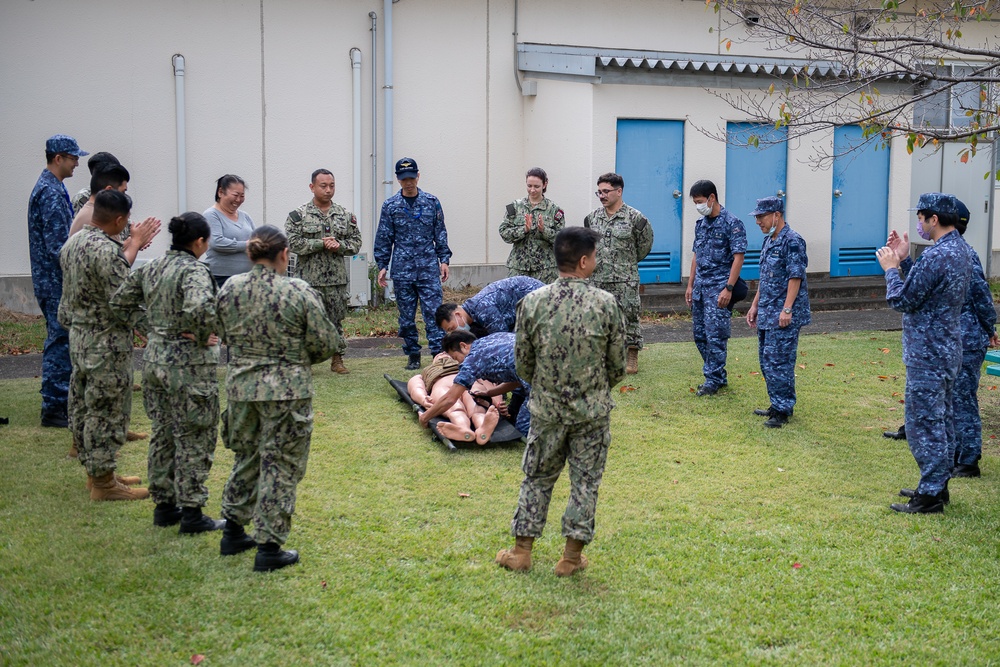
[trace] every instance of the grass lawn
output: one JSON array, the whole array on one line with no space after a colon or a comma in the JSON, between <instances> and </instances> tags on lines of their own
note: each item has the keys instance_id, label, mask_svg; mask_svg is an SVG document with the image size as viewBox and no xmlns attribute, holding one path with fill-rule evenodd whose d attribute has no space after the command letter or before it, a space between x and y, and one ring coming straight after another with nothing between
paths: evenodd
<instances>
[{"instance_id":1,"label":"grass lawn","mask_svg":"<svg viewBox=\"0 0 1000 667\"><path fill-rule=\"evenodd\" d=\"M880 433L901 423L903 380L899 333L811 334L801 338L796 415L786 428L766 431L750 410L768 405L752 338L731 341L729 389L714 397L695 398L701 362L692 344L654 344L640 355L640 374L625 381L634 391L616 392L613 433L588 571L564 581L551 572L563 548L558 523L568 495L565 475L557 486L545 536L536 543L533 571L523 575L495 567L495 551L512 543L508 531L520 480L521 448L446 453L403 407L381 375L406 376L403 357L352 360L350 376L336 376L317 365L316 430L288 547L302 552L301 564L266 576L251 572L253 552L224 559L218 556L218 535L187 537L151 525L152 502L92 503L87 499L81 467L63 457L70 444L67 432L37 428L38 380L0 382L0 412L13 422L0 430L0 662L4 665L187 665L204 655L202 665L533 664L569 665L702 664L988 665L1000 663L1000 467L994 434L1000 434L1000 402L993 378L985 376L981 392L986 442L983 479L952 482L952 501L943 515L904 516L887 509L899 488L916 484L918 471L905 443L883 439ZM209 483L214 517L232 456L220 446ZM120 471L145 476L144 443L129 443L120 456ZM137 395L132 424L145 431L149 426Z\"/></svg>"}]
</instances>

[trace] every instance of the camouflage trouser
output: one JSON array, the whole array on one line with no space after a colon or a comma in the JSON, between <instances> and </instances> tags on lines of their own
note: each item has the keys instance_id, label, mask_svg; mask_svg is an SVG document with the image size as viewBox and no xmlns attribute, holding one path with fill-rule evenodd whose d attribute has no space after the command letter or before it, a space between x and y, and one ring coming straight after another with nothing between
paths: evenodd
<instances>
[{"instance_id":1,"label":"camouflage trouser","mask_svg":"<svg viewBox=\"0 0 1000 667\"><path fill-rule=\"evenodd\" d=\"M795 384L795 365L800 327L789 326L784 328L766 329L758 329L759 359L762 374L765 379L771 407L786 415L792 415L796 401Z\"/></svg>"},{"instance_id":2,"label":"camouflage trouser","mask_svg":"<svg viewBox=\"0 0 1000 667\"><path fill-rule=\"evenodd\" d=\"M67 412L69 386L72 369L69 351L69 333L58 323L57 314L60 300L58 295L37 300L45 319L47 335L43 346L42 369L42 384L40 392L42 396L42 412L56 414Z\"/></svg>"},{"instance_id":3,"label":"camouflage trouser","mask_svg":"<svg viewBox=\"0 0 1000 667\"><path fill-rule=\"evenodd\" d=\"M335 324L338 333L345 342L342 347L336 350L335 354L343 354L347 347L342 324L348 312L349 294L348 285L332 285L328 286L314 286L313 288L320 296L325 307L328 318Z\"/></svg>"},{"instance_id":4,"label":"camouflage trouser","mask_svg":"<svg viewBox=\"0 0 1000 667\"><path fill-rule=\"evenodd\" d=\"M115 455L124 444L131 410L132 390L132 349L111 350L92 347L74 339L79 337L71 333L70 350L72 369L69 390L69 407L72 432L79 449L79 460L90 476L99 477L116 470Z\"/></svg>"},{"instance_id":5,"label":"camouflage trouser","mask_svg":"<svg viewBox=\"0 0 1000 667\"><path fill-rule=\"evenodd\" d=\"M431 278L408 280L392 279L398 311L399 336L403 339L403 349L406 354L419 354L421 350L415 318L418 298L421 306L430 353L436 356L441 350L441 343L445 332L435 323L435 311L441 305L443 297L440 279L436 276Z\"/></svg>"},{"instance_id":6,"label":"camouflage trouser","mask_svg":"<svg viewBox=\"0 0 1000 667\"><path fill-rule=\"evenodd\" d=\"M531 277L541 281L546 284L550 284L558 278L558 271L555 267L533 270L526 270L508 267L508 277L525 276Z\"/></svg>"},{"instance_id":7,"label":"camouflage trouser","mask_svg":"<svg viewBox=\"0 0 1000 667\"><path fill-rule=\"evenodd\" d=\"M594 283L595 286L608 292L615 296L619 306L625 318L625 338L627 347L635 347L641 349L643 345L643 339L639 322L640 306L639 285L638 281L624 281L626 282Z\"/></svg>"},{"instance_id":8,"label":"camouflage trouser","mask_svg":"<svg viewBox=\"0 0 1000 667\"><path fill-rule=\"evenodd\" d=\"M513 536L540 537L545 525L552 490L565 464L568 463L571 487L569 501L562 519L562 535L588 543L593 540L598 489L602 479L610 440L610 417L572 425L541 421L536 417L532 419L522 463L525 476L521 486L517 509L511 525Z\"/></svg>"},{"instance_id":9,"label":"camouflage trouser","mask_svg":"<svg viewBox=\"0 0 1000 667\"><path fill-rule=\"evenodd\" d=\"M222 517L245 526L252 518L256 532L255 539L260 544L272 542L284 545L289 533L296 500L296 487L305 474L313 425L312 398L284 401L230 401L223 420L223 443L235 453L234 466L224 490L222 500Z\"/></svg>"},{"instance_id":10,"label":"camouflage trouser","mask_svg":"<svg viewBox=\"0 0 1000 667\"><path fill-rule=\"evenodd\" d=\"M705 293L701 299L692 300L693 335L696 346L703 359L703 371L706 387L717 388L727 384L726 362L727 356L727 344L731 334L731 324L732 312L727 308L719 308L716 300Z\"/></svg>"},{"instance_id":11,"label":"camouflage trouser","mask_svg":"<svg viewBox=\"0 0 1000 667\"><path fill-rule=\"evenodd\" d=\"M170 366L146 362L143 371L143 401L152 425L148 456L149 492L157 504L174 504L186 507L204 507L208 498L208 490L205 483L211 469L216 445L219 408L217 366L213 364L190 366Z\"/></svg>"},{"instance_id":12,"label":"camouflage trouser","mask_svg":"<svg viewBox=\"0 0 1000 667\"><path fill-rule=\"evenodd\" d=\"M921 494L936 495L942 491L951 475L954 463L955 437L953 407L954 369L932 369L914 368L908 366L906 370L905 403L905 421L907 442L920 470L920 481L916 491Z\"/></svg>"},{"instance_id":13,"label":"camouflage trouser","mask_svg":"<svg viewBox=\"0 0 1000 667\"><path fill-rule=\"evenodd\" d=\"M962 365L954 384L953 405L955 436L956 440L955 463L966 465L976 464L981 458L982 446L982 425L978 399L978 392L981 370L985 358L986 348L978 350L965 350Z\"/></svg>"}]
</instances>

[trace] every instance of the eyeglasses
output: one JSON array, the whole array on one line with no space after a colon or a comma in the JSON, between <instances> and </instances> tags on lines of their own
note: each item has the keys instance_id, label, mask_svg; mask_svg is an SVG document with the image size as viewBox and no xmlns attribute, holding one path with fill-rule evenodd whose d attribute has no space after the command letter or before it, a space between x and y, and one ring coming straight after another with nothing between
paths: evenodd
<instances>
[{"instance_id":1,"label":"eyeglasses","mask_svg":"<svg viewBox=\"0 0 1000 667\"><path fill-rule=\"evenodd\" d=\"M608 189L595 191L595 195L598 197L606 196L613 192L614 192L618 189L616 188L612 189Z\"/></svg>"}]
</instances>

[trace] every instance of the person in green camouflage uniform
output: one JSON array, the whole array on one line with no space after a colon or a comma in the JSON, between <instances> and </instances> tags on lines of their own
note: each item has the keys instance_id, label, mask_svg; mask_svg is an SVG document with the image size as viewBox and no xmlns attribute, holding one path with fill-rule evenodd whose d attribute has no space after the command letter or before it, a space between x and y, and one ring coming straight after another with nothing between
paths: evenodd
<instances>
[{"instance_id":1,"label":"person in green camouflage uniform","mask_svg":"<svg viewBox=\"0 0 1000 667\"><path fill-rule=\"evenodd\" d=\"M633 374L638 372L638 351L642 348L643 340L639 321L640 305L638 264L651 250L653 242L653 228L642 213L624 203L621 198L624 182L620 174L608 173L599 177L597 194L603 205L585 217L584 226L596 230L602 237L598 247L597 267L591 279L594 285L615 295L626 319L627 373Z\"/></svg>"},{"instance_id":2,"label":"person in green camouflage uniform","mask_svg":"<svg viewBox=\"0 0 1000 667\"><path fill-rule=\"evenodd\" d=\"M547 173L537 166L526 173L526 183L528 196L507 205L505 217L499 228L500 235L504 241L513 245L507 261L509 276L529 276L546 283L552 283L558 276L552 245L556 235L564 226L564 211L544 196L548 182Z\"/></svg>"},{"instance_id":3,"label":"person in green camouflage uniform","mask_svg":"<svg viewBox=\"0 0 1000 667\"><path fill-rule=\"evenodd\" d=\"M115 455L124 444L131 407L132 385L132 328L115 314L110 305L112 295L128 276L129 264L122 252L122 245L111 237L121 231L128 219L131 203L126 194L113 190L104 190L95 197L93 222L68 240L59 253L64 282L58 320L70 333L70 356L72 367L69 392L69 405L71 428L79 449L79 459L87 472L91 500L136 500L148 497L147 489L130 489L127 485L139 483L138 477L117 477ZM152 231L144 228L143 235Z\"/></svg>"},{"instance_id":4,"label":"person in green camouflage uniform","mask_svg":"<svg viewBox=\"0 0 1000 667\"><path fill-rule=\"evenodd\" d=\"M257 544L255 571L270 571L298 562L298 552L280 550L289 533L296 500L296 486L305 474L313 422L311 365L329 358L344 343L317 293L300 279L286 277L289 251L286 237L274 226L257 227L247 242L247 254L254 263L252 271L230 277L218 294L220 333L230 352L227 382L228 407L223 420L223 443L235 453L234 466L223 491L222 514L227 521L219 551L224 555L236 554ZM250 539L241 528L252 519L256 530L255 541Z\"/></svg>"},{"instance_id":5,"label":"person in green camouflage uniform","mask_svg":"<svg viewBox=\"0 0 1000 667\"><path fill-rule=\"evenodd\" d=\"M560 279L525 296L518 306L515 350L517 375L532 385L529 406L532 418L522 464L525 475L511 529L516 541L513 549L500 550L495 562L512 570L529 570L533 540L542 535L553 487L568 462L571 488L569 501L562 519L562 535L566 537L565 551L554 572L559 576L568 576L588 565L581 551L593 539L596 504L610 442L610 413L614 406L610 389L625 376L625 322L615 298L587 281L596 267L600 235L594 230L571 226L557 234L554 249L560 271Z\"/></svg>"},{"instance_id":6,"label":"person in green camouflage uniform","mask_svg":"<svg viewBox=\"0 0 1000 667\"><path fill-rule=\"evenodd\" d=\"M201 513L208 500L207 480L212 464L216 445L219 410L217 369L219 354L217 331L216 284L207 265L197 261L209 247L210 227L201 213L189 212L176 217L168 223L173 243L166 254L142 266L130 275L112 298L111 306L123 320L145 312L149 341L144 353L143 376L143 401L153 427L148 456L149 490L156 505L153 519L156 526L180 525L180 532L189 534L221 529L224 524Z\"/></svg>"},{"instance_id":7,"label":"person in green camouflage uniform","mask_svg":"<svg viewBox=\"0 0 1000 667\"><path fill-rule=\"evenodd\" d=\"M309 283L322 298L329 318L336 326L338 333L343 337L342 322L346 315L349 301L348 272L344 258L355 254L361 249L362 239L355 215L332 201L335 191L335 179L332 173L324 168L313 171L310 189L314 195L312 200L289 213L285 226L290 250L297 255L297 276ZM343 374L350 372L343 364L342 356L346 349L346 344L336 351L331 361L331 371Z\"/></svg>"}]
</instances>

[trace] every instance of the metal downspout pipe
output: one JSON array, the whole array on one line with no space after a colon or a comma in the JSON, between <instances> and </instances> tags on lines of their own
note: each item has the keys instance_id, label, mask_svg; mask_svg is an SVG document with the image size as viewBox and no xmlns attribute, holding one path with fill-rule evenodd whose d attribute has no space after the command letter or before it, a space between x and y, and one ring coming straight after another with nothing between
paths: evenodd
<instances>
[{"instance_id":1,"label":"metal downspout pipe","mask_svg":"<svg viewBox=\"0 0 1000 667\"><path fill-rule=\"evenodd\" d=\"M371 153L371 181L372 185L371 196L372 197L370 247L374 252L374 243L379 214L377 184L378 180L377 119L377 14L373 11L368 13L371 21L371 55L372 59L371 72ZM369 261L374 261L374 253Z\"/></svg>"},{"instance_id":2,"label":"metal downspout pipe","mask_svg":"<svg viewBox=\"0 0 1000 667\"><path fill-rule=\"evenodd\" d=\"M362 149L361 142L361 74L362 55L360 49L355 47L350 50L353 82L353 91L352 95L353 109L353 211L359 218L361 213L361 153Z\"/></svg>"},{"instance_id":3,"label":"metal downspout pipe","mask_svg":"<svg viewBox=\"0 0 1000 667\"><path fill-rule=\"evenodd\" d=\"M177 174L178 215L187 211L186 173L186 130L185 107L185 87L184 83L185 69L185 60L182 54L173 54L172 61L175 84L175 106Z\"/></svg>"},{"instance_id":4,"label":"metal downspout pipe","mask_svg":"<svg viewBox=\"0 0 1000 667\"><path fill-rule=\"evenodd\" d=\"M383 20L384 24L384 86L385 124L384 157L385 171L384 190L386 200L393 195L394 183L393 123L393 89L392 12L393 0L384 0Z\"/></svg>"}]
</instances>

